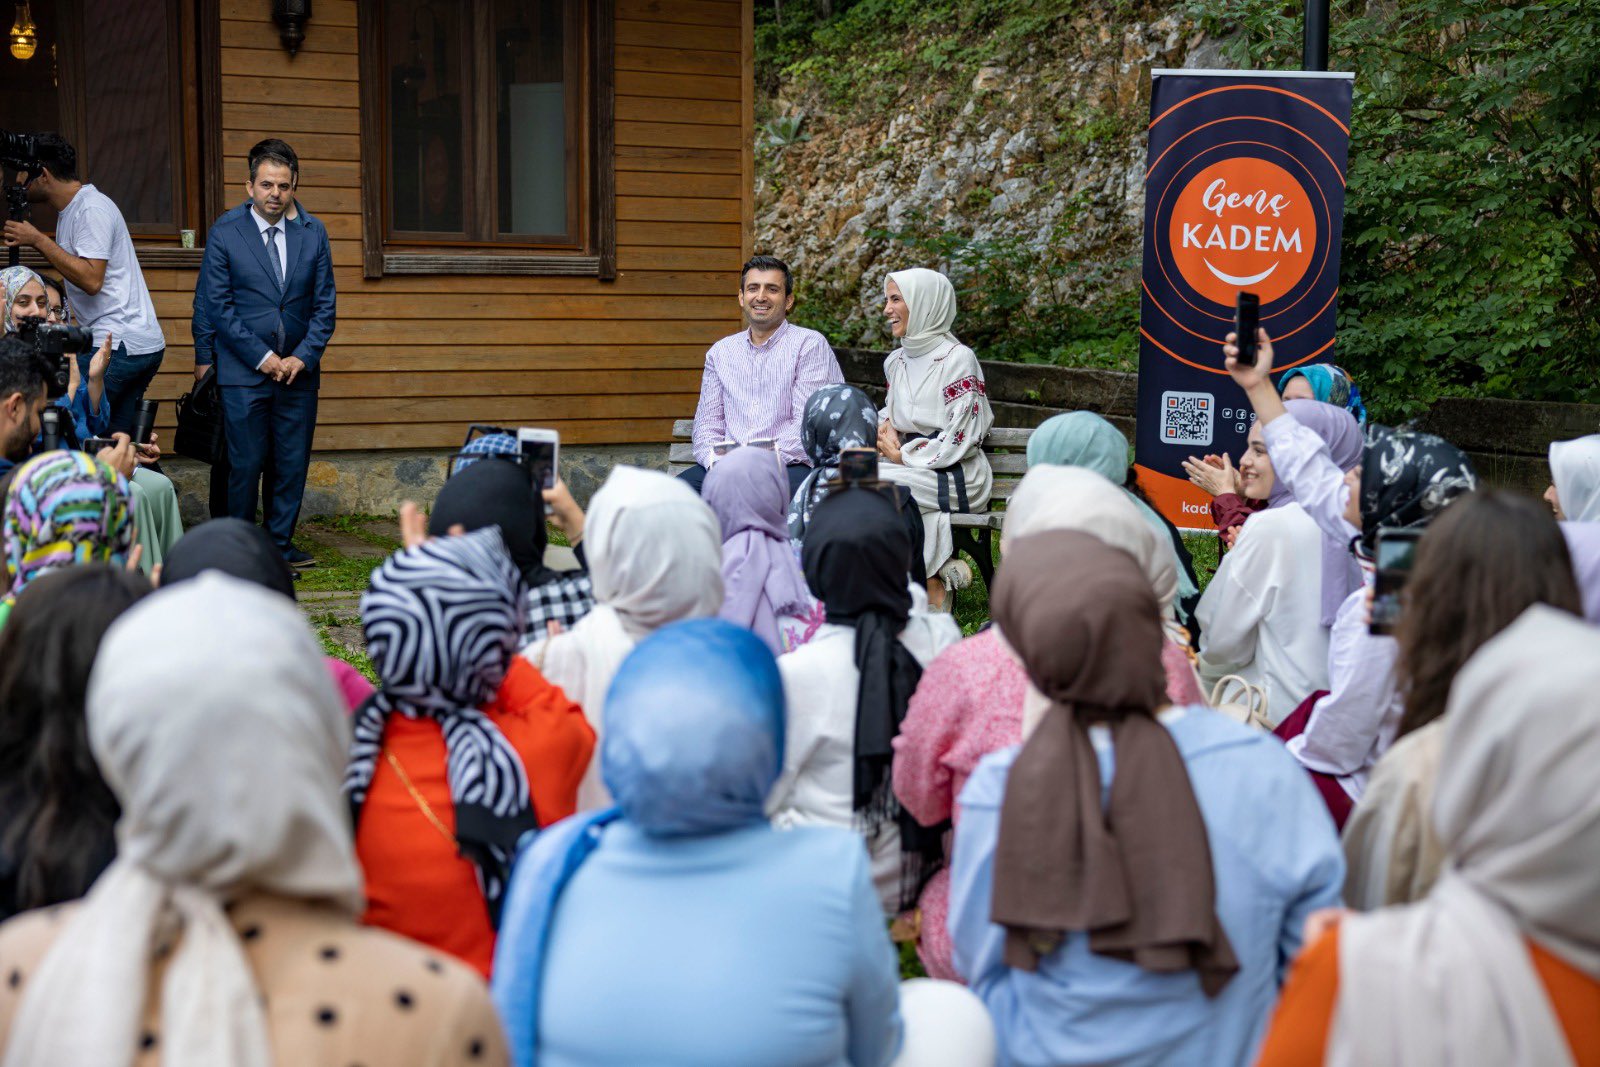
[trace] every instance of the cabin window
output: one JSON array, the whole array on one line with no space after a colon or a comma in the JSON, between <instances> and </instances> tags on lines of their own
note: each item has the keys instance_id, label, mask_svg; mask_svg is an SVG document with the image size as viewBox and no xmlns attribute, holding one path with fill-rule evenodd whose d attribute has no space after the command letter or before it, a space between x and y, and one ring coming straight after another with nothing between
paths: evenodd
<instances>
[{"instance_id":1,"label":"cabin window","mask_svg":"<svg viewBox=\"0 0 1600 1067\"><path fill-rule=\"evenodd\" d=\"M203 230L209 218L202 180L200 124L192 120L200 108L200 86L216 86L215 56L208 57L203 71L195 27L218 18L215 0L32 0L26 9L34 26L32 55L20 59L15 48L0 51L0 129L20 133L59 131L77 150L79 176L115 201L135 237L177 239L182 229ZM31 220L43 231L53 232L57 217L47 204L35 204ZM10 21L25 9L6 3L3 16Z\"/></svg>"},{"instance_id":2,"label":"cabin window","mask_svg":"<svg viewBox=\"0 0 1600 1067\"><path fill-rule=\"evenodd\" d=\"M497 256L528 254L596 260L601 240L600 212L601 142L609 143L610 5L574 0L362 0L359 8L363 105L364 231L367 273L462 268L462 255Z\"/></svg>"}]
</instances>

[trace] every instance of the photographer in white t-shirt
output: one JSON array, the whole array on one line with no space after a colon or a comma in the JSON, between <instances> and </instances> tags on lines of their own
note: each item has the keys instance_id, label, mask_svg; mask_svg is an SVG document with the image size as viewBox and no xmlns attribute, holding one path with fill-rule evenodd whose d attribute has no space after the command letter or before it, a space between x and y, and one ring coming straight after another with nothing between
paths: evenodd
<instances>
[{"instance_id":1,"label":"photographer in white t-shirt","mask_svg":"<svg viewBox=\"0 0 1600 1067\"><path fill-rule=\"evenodd\" d=\"M110 431L131 433L139 403L160 367L165 352L165 340L124 219L116 204L92 185L79 180L76 149L58 134L46 133L35 136L36 158L42 169L27 187L29 202L49 204L59 214L54 241L27 221L6 221L3 240L7 248L23 245L37 249L66 280L72 307L80 323L93 331L96 346L110 333L116 342L104 384L111 408ZM79 357L80 373L87 373L88 353Z\"/></svg>"}]
</instances>

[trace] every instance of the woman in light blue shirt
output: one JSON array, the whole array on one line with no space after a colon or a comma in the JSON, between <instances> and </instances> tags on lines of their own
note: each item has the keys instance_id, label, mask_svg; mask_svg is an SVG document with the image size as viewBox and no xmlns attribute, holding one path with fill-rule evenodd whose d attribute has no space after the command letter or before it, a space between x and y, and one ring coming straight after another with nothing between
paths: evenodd
<instances>
[{"instance_id":1,"label":"woman in light blue shirt","mask_svg":"<svg viewBox=\"0 0 1600 1067\"><path fill-rule=\"evenodd\" d=\"M491 985L518 1067L638 1065L805 1067L883 1067L901 1044L896 965L859 836L845 829L810 827L778 832L764 820L763 803L780 773L785 732L783 689L772 654L751 632L718 619L671 624L641 642L623 663L606 697L600 767L617 807L568 819L543 832L517 863L505 905Z\"/></svg>"},{"instance_id":2,"label":"woman in light blue shirt","mask_svg":"<svg viewBox=\"0 0 1600 1067\"><path fill-rule=\"evenodd\" d=\"M1009 548L991 599L996 623L1027 669L1031 686L1024 707L1024 743L985 756L960 795L962 818L955 837L949 923L955 966L990 1008L1006 1065L1229 1065L1246 1063L1259 1042L1309 913L1338 903L1345 867L1331 820L1306 774L1271 735L1245 728L1202 706L1163 707L1159 629L1150 588L1131 558L1083 534L1053 531L1022 539Z\"/></svg>"}]
</instances>

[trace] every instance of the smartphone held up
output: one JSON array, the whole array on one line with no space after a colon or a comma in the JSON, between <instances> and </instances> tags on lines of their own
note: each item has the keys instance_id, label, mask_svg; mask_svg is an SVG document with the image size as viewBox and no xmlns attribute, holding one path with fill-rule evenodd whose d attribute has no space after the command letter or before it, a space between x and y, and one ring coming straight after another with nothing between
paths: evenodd
<instances>
[{"instance_id":1,"label":"smartphone held up","mask_svg":"<svg viewBox=\"0 0 1600 1067\"><path fill-rule=\"evenodd\" d=\"M559 433L555 430L522 426L517 432L518 447L536 493L554 488L558 478L559 444Z\"/></svg>"},{"instance_id":2,"label":"smartphone held up","mask_svg":"<svg viewBox=\"0 0 1600 1067\"><path fill-rule=\"evenodd\" d=\"M1257 361L1257 354L1260 304L1258 294L1241 291L1237 294L1235 322L1236 343L1239 350L1235 361L1241 366L1254 366Z\"/></svg>"}]
</instances>

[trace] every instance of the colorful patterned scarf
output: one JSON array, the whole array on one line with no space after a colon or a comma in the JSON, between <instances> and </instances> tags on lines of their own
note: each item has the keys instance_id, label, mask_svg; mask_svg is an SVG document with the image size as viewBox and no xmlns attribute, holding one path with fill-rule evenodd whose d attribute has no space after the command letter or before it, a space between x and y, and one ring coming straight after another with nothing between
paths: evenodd
<instances>
[{"instance_id":1,"label":"colorful patterned scarf","mask_svg":"<svg viewBox=\"0 0 1600 1067\"><path fill-rule=\"evenodd\" d=\"M54 450L34 457L18 467L4 505L5 568L11 584L3 602L10 603L30 582L51 571L79 563L106 562L123 566L134 542L134 514L129 483L107 465L78 450Z\"/></svg>"}]
</instances>

